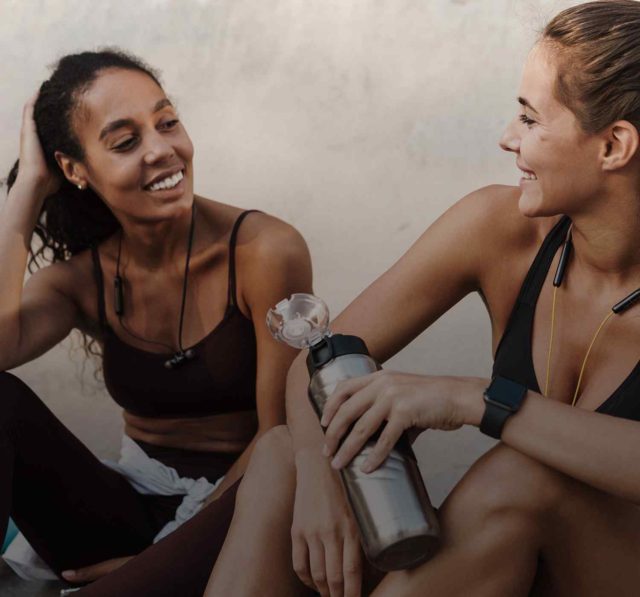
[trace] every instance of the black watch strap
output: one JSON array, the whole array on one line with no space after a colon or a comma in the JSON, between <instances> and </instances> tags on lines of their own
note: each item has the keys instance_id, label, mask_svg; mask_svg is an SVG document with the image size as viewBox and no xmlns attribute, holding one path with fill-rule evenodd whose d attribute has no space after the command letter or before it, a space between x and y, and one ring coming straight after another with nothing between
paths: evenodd
<instances>
[{"instance_id":1,"label":"black watch strap","mask_svg":"<svg viewBox=\"0 0 640 597\"><path fill-rule=\"evenodd\" d=\"M527 393L527 387L500 376L496 376L484 393L485 406L485 411L480 426L480 430L484 433L497 439L500 439L504 425L509 416L518 411Z\"/></svg>"}]
</instances>

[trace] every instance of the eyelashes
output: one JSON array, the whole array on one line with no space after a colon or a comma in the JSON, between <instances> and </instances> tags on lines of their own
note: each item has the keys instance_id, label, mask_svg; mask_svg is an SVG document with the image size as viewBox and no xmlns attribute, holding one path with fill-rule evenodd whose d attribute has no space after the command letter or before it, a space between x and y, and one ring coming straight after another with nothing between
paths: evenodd
<instances>
[{"instance_id":1,"label":"eyelashes","mask_svg":"<svg viewBox=\"0 0 640 597\"><path fill-rule=\"evenodd\" d=\"M528 126L530 126L536 123L537 122L527 117L526 114L522 114L518 116L520 121Z\"/></svg>"}]
</instances>

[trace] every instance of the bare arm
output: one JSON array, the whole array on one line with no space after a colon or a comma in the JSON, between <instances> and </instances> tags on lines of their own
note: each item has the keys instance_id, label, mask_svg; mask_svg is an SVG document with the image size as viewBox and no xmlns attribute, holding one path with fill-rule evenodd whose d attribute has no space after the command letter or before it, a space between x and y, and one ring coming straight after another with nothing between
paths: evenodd
<instances>
[{"instance_id":1,"label":"bare arm","mask_svg":"<svg viewBox=\"0 0 640 597\"><path fill-rule=\"evenodd\" d=\"M4 285L0 297L0 370L13 368L43 353L67 335L76 321L78 314L75 304L65 292L65 283L68 278L68 268L65 263L41 270L33 276L23 290L29 244L44 198L56 188L59 182L48 172L35 130L32 100L25 106L21 136L20 169L17 180L8 195L0 212L0 279Z\"/></svg>"},{"instance_id":2,"label":"bare arm","mask_svg":"<svg viewBox=\"0 0 640 597\"><path fill-rule=\"evenodd\" d=\"M449 210L431 226L396 264L373 283L350 304L331 325L332 331L358 335L364 339L373 357L381 363L391 357L467 294L480 288L480 279L487 248L482 246L490 238L491 212L501 208L505 200L505 191L500 191L499 205L493 205L497 189L488 188L469 195ZM308 376L304 360L307 354L301 353L289 371L287 382L287 418L294 446L297 475L297 490L292 531L294 568L303 582L318 589L324 595L340 594L343 586L345 597L359 595L361 582L360 550L354 523L337 476L322 453L325 438L307 397Z\"/></svg>"},{"instance_id":3,"label":"bare arm","mask_svg":"<svg viewBox=\"0 0 640 597\"><path fill-rule=\"evenodd\" d=\"M273 339L266 325L267 311L284 298L296 292L312 292L311 262L307 246L300 234L291 227L270 217L256 216L262 220L268 220L253 242L256 246L252 251L251 261L239 268L242 275L243 296L250 311L255 330L257 346L257 365L256 392L258 423L258 432L249 445L227 473L224 480L211 497L215 499L244 474L252 451L259 437L272 427L285 422L284 402L286 373L297 352Z\"/></svg>"}]
</instances>

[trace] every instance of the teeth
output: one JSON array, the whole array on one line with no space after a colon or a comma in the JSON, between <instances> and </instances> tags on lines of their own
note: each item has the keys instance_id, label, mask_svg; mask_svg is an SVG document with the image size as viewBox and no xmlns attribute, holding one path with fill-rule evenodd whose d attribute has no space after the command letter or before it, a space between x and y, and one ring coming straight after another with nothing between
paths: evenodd
<instances>
[{"instance_id":1,"label":"teeth","mask_svg":"<svg viewBox=\"0 0 640 597\"><path fill-rule=\"evenodd\" d=\"M150 191L165 190L170 189L175 187L184 177L183 172L179 170L179 172L167 178L157 182L153 184L148 187Z\"/></svg>"},{"instance_id":2,"label":"teeth","mask_svg":"<svg viewBox=\"0 0 640 597\"><path fill-rule=\"evenodd\" d=\"M537 180L537 176L535 174L528 172L522 171L523 175L523 178L527 180Z\"/></svg>"}]
</instances>

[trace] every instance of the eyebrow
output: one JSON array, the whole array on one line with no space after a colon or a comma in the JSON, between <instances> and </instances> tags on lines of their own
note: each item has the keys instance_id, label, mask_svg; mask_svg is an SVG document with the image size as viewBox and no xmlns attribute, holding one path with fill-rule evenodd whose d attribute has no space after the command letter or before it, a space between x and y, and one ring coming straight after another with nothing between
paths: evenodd
<instances>
[{"instance_id":1,"label":"eyebrow","mask_svg":"<svg viewBox=\"0 0 640 597\"><path fill-rule=\"evenodd\" d=\"M535 113L539 115L539 113L526 99L522 97L518 97L517 100L522 106L528 108L534 112Z\"/></svg>"},{"instance_id":2,"label":"eyebrow","mask_svg":"<svg viewBox=\"0 0 640 597\"><path fill-rule=\"evenodd\" d=\"M109 123L100 131L99 140L101 141L109 134L120 128L133 125L134 123L132 119L126 118L124 119L118 119ZM171 101L167 98L163 98L156 103L151 112L155 113L168 106L172 106Z\"/></svg>"}]
</instances>

